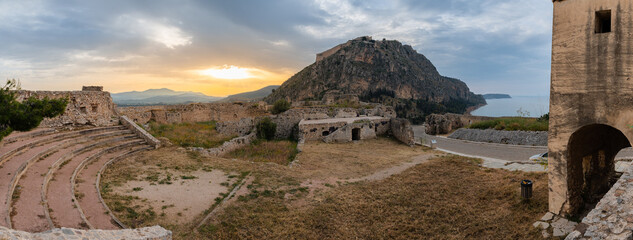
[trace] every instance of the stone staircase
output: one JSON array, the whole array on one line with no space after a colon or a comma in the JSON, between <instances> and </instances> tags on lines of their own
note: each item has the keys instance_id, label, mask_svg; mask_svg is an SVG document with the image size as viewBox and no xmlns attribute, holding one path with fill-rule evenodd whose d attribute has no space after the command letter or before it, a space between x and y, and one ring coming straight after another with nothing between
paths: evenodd
<instances>
[{"instance_id":1,"label":"stone staircase","mask_svg":"<svg viewBox=\"0 0 633 240\"><path fill-rule=\"evenodd\" d=\"M100 172L106 165L134 154L155 148L131 129L120 125L108 127L93 127L70 131L64 131L48 128L11 134L0 143L0 226L26 232L41 232L50 230L70 228L76 230L102 229L107 230L117 230L123 227L109 212L99 193Z\"/></svg>"}]
</instances>

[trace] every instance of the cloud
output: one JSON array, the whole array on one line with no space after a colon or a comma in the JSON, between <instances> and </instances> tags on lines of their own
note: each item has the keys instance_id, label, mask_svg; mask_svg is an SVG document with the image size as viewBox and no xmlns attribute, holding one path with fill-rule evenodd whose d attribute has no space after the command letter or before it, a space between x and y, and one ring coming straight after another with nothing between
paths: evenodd
<instances>
[{"instance_id":1,"label":"cloud","mask_svg":"<svg viewBox=\"0 0 633 240\"><path fill-rule=\"evenodd\" d=\"M180 28L154 20L124 15L118 18L118 24L122 27L128 29L128 33L146 38L149 40L162 44L166 47L172 49L179 46L184 46L192 44L192 39L193 37L183 32Z\"/></svg>"},{"instance_id":2,"label":"cloud","mask_svg":"<svg viewBox=\"0 0 633 240\"><path fill-rule=\"evenodd\" d=\"M122 91L171 86L181 88L204 88L211 92L218 83L227 86L223 91L236 91L240 88L255 89L271 83L278 84L314 61L314 55L355 37L369 35L377 39L394 39L410 45L429 58L443 75L460 78L477 92L487 92L487 88L509 93L547 91L549 79L552 5L550 1L499 0L447 0L443 1L397 0L312 0L308 1L280 0L263 1L259 0L226 1L222 0L155 0L151 2L118 0L106 1L0 1L0 78L21 78L25 87L58 89L76 89L82 84L99 84ZM192 74L190 69L203 69L225 65L258 69L272 74L246 81L226 81ZM517 90L510 87L524 82L535 83Z\"/></svg>"}]
</instances>

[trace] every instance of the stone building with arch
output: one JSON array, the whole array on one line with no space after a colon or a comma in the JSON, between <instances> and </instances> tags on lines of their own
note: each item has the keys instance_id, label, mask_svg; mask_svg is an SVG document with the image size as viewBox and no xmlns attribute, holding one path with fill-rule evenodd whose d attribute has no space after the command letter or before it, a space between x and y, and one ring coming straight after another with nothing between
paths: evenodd
<instances>
[{"instance_id":1,"label":"stone building with arch","mask_svg":"<svg viewBox=\"0 0 633 240\"><path fill-rule=\"evenodd\" d=\"M614 158L621 149L631 146L633 136L633 0L553 0L554 8L552 50L550 103L550 121L548 145L549 151L549 211L563 215L576 215L593 206L609 189L614 180Z\"/></svg>"}]
</instances>

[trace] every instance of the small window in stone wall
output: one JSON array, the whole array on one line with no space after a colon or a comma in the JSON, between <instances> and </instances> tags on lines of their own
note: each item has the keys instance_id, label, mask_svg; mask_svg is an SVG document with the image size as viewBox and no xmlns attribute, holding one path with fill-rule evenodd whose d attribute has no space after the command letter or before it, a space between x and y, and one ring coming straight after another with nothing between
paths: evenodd
<instances>
[{"instance_id":1,"label":"small window in stone wall","mask_svg":"<svg viewBox=\"0 0 633 240\"><path fill-rule=\"evenodd\" d=\"M95 112L95 114L98 110L98 104L93 104L91 105L92 111L93 112Z\"/></svg>"},{"instance_id":2,"label":"small window in stone wall","mask_svg":"<svg viewBox=\"0 0 633 240\"><path fill-rule=\"evenodd\" d=\"M600 11L596 11L595 32L596 33L607 33L611 32L611 10L602 10Z\"/></svg>"},{"instance_id":3,"label":"small window in stone wall","mask_svg":"<svg viewBox=\"0 0 633 240\"><path fill-rule=\"evenodd\" d=\"M80 107L80 109L81 113L85 113L83 114L87 113L87 111L86 107Z\"/></svg>"}]
</instances>

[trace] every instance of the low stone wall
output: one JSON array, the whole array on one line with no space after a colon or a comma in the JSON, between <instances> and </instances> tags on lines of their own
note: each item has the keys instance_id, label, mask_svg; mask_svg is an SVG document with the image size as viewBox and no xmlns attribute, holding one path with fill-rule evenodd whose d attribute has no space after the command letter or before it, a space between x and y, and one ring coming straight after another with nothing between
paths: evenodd
<instances>
[{"instance_id":1,"label":"low stone wall","mask_svg":"<svg viewBox=\"0 0 633 240\"><path fill-rule=\"evenodd\" d=\"M255 128L256 124L260 121L261 117L256 118L243 118L239 120L233 121L228 121L220 122L216 123L216 129L219 133L230 136L232 135L243 136L249 134Z\"/></svg>"},{"instance_id":2,"label":"low stone wall","mask_svg":"<svg viewBox=\"0 0 633 240\"><path fill-rule=\"evenodd\" d=\"M391 130L392 135L397 139L402 142L410 146L414 146L414 133L412 127L410 123L407 119L396 118L392 118L390 122Z\"/></svg>"},{"instance_id":3,"label":"low stone wall","mask_svg":"<svg viewBox=\"0 0 633 240\"><path fill-rule=\"evenodd\" d=\"M235 138L229 141L225 142L222 146L215 148L189 148L189 150L195 151L200 153L206 156L222 156L222 155L232 151L248 145L254 140L256 139L256 133L254 130L251 134L244 136Z\"/></svg>"},{"instance_id":4,"label":"low stone wall","mask_svg":"<svg viewBox=\"0 0 633 240\"><path fill-rule=\"evenodd\" d=\"M66 108L64 114L53 118L46 118L41 122L40 127L55 127L83 125L100 126L112 126L118 124L118 118L115 110L115 106L109 93L101 91L36 91L18 90L16 93L16 99L21 102L31 97L42 99L46 97L50 99L58 99L65 98L69 100Z\"/></svg>"},{"instance_id":5,"label":"low stone wall","mask_svg":"<svg viewBox=\"0 0 633 240\"><path fill-rule=\"evenodd\" d=\"M144 106L126 107L117 107L117 112L121 115L127 116L135 122L142 124L152 121L163 124L168 123L177 123L186 122L190 123L210 121L215 121L219 122L228 121L236 121L245 118L269 115L266 111L266 106L263 106L258 103L237 103L197 103L174 105Z\"/></svg>"},{"instance_id":6,"label":"low stone wall","mask_svg":"<svg viewBox=\"0 0 633 240\"><path fill-rule=\"evenodd\" d=\"M590 211L588 215L584 218L575 231L569 234L566 239L572 240L577 239L633 239L633 233L633 167L629 167L628 169L598 203L594 209Z\"/></svg>"},{"instance_id":7,"label":"low stone wall","mask_svg":"<svg viewBox=\"0 0 633 240\"><path fill-rule=\"evenodd\" d=\"M518 145L547 146L548 133L545 131L507 131L488 129L484 130L478 129L470 129L462 128L449 135L449 138L480 142L494 143Z\"/></svg>"},{"instance_id":8,"label":"low stone wall","mask_svg":"<svg viewBox=\"0 0 633 240\"><path fill-rule=\"evenodd\" d=\"M432 114L426 117L425 123L429 126L425 128L426 133L432 135L442 134L446 134L452 132L452 131L474 123L489 120L496 119L493 117L489 117L475 116L456 114L448 113L446 114Z\"/></svg>"},{"instance_id":9,"label":"low stone wall","mask_svg":"<svg viewBox=\"0 0 633 240\"><path fill-rule=\"evenodd\" d=\"M154 147L155 148L159 148L161 144L161 142L135 123L132 121L126 116L121 116L120 119L121 124L125 126L129 129L131 130L137 135L147 141L147 143Z\"/></svg>"},{"instance_id":10,"label":"low stone wall","mask_svg":"<svg viewBox=\"0 0 633 240\"><path fill-rule=\"evenodd\" d=\"M134 229L110 230L82 230L67 228L56 228L45 232L37 233L32 233L10 229L4 227L0 227L0 239L31 240L40 240L57 239L61 240L70 239L118 240L121 239L148 240L172 240L172 232L159 226L152 226L154 227L149 227Z\"/></svg>"}]
</instances>

